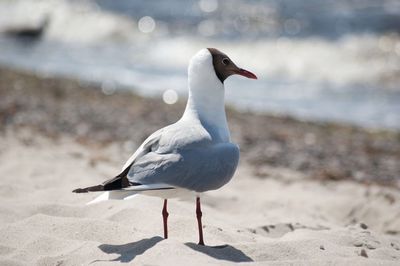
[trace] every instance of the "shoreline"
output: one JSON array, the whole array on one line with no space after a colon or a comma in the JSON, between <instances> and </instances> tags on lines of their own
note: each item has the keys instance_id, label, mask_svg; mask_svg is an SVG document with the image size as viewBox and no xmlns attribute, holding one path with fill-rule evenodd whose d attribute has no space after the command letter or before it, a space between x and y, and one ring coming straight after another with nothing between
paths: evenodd
<instances>
[{"instance_id":1,"label":"shoreline","mask_svg":"<svg viewBox=\"0 0 400 266\"><path fill-rule=\"evenodd\" d=\"M335 127L344 127L357 129L371 133L381 133L396 134L400 135L400 128L394 127L364 126L362 124L345 121L335 120L327 120L316 118L298 117L294 115L270 111L265 111L248 108L239 108L232 105L233 104L226 103L225 107L227 111L250 115L255 115L284 120L295 121L302 123L307 123L322 127L326 126ZM93 81L81 79L76 76L57 74L51 74L47 75L40 71L34 71L31 69L22 67L0 64L0 70L3 71L12 72L28 76L33 76L38 79L47 80L45 79L58 80L61 82L74 83L79 87L87 89L100 90L104 96L110 96L116 94L130 94L139 98L146 99L159 100L163 103L161 100L162 96L157 94L155 95L142 95L138 92L135 91L135 86L119 85L114 85L115 87L111 91L103 92L102 89L102 83L98 81ZM165 104L166 106L181 105L181 106L186 104L186 98L182 100L180 96L178 100L175 104Z\"/></svg>"}]
</instances>

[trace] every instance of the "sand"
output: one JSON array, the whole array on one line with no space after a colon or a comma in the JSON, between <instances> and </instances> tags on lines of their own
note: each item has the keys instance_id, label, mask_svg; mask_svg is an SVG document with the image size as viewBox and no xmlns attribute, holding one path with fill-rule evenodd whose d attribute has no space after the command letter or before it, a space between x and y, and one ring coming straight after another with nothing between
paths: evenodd
<instances>
[{"instance_id":1,"label":"sand","mask_svg":"<svg viewBox=\"0 0 400 266\"><path fill-rule=\"evenodd\" d=\"M202 198L204 233L206 246L197 246L197 228L194 199L169 201L169 240L162 239L162 199L140 196L128 201L112 201L86 206L96 195L70 193L74 188L99 183L116 174L129 155L152 130L175 120L183 105L165 106L156 101L122 93L108 97L69 81L35 77L28 74L0 69L0 265L108 265L124 263L135 265L227 265L240 262L253 265L400 265L400 197L397 178L400 139L398 134L383 131L373 132L348 126L319 124L253 114L243 114L229 109L229 120L234 140L241 145L242 157L238 171L232 181L220 190L205 193ZM360 172L369 174L368 178L354 174Z\"/></svg>"},{"instance_id":2,"label":"sand","mask_svg":"<svg viewBox=\"0 0 400 266\"><path fill-rule=\"evenodd\" d=\"M220 190L206 193L203 198L204 235L207 246L198 246L194 204L194 199L190 201L170 200L169 239L162 239L161 199L143 196L139 196L129 201L111 201L89 206L84 204L93 198L94 194L71 194L73 188L99 182L114 174L121 165L118 144L109 144L102 148L91 148L66 137L55 140L33 134L27 130L5 131L0 141L0 189L0 265L108 265L122 262L137 265L220 265L241 262L264 265L397 265L400 261L400 197L397 190L375 185L365 185L350 181L337 182L308 180L301 173L286 169L270 168L270 177L263 179L254 176L249 165L242 164L232 182Z\"/></svg>"}]
</instances>

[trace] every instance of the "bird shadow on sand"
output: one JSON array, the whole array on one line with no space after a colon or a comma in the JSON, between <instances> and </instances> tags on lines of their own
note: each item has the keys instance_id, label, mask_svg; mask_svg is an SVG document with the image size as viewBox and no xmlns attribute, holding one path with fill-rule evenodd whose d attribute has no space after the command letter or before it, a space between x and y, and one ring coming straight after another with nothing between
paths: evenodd
<instances>
[{"instance_id":1,"label":"bird shadow on sand","mask_svg":"<svg viewBox=\"0 0 400 266\"><path fill-rule=\"evenodd\" d=\"M155 246L159 242L164 239L158 236L156 237L148 238L140 240L135 242L119 245L103 244L99 246L98 245L99 249L108 254L119 254L119 257L109 261L118 261L122 263L128 263L132 261L135 257L144 253L149 249ZM100 260L96 260L91 263L97 262Z\"/></svg>"},{"instance_id":2,"label":"bird shadow on sand","mask_svg":"<svg viewBox=\"0 0 400 266\"><path fill-rule=\"evenodd\" d=\"M185 243L185 245L196 251L200 252L216 259L229 261L234 262L251 262L254 260L245 254L245 253L238 249L234 247L229 245L211 246L204 246L198 245L194 243Z\"/></svg>"}]
</instances>

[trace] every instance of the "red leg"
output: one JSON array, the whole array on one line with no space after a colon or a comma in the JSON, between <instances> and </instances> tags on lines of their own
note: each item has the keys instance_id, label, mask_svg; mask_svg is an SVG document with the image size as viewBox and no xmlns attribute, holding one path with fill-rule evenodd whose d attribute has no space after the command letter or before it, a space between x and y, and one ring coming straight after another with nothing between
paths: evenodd
<instances>
[{"instance_id":1,"label":"red leg","mask_svg":"<svg viewBox=\"0 0 400 266\"><path fill-rule=\"evenodd\" d=\"M167 211L167 199L164 199L164 203L162 212L163 220L164 236L165 239L169 238L168 237L168 232L167 221L169 213Z\"/></svg>"},{"instance_id":2,"label":"red leg","mask_svg":"<svg viewBox=\"0 0 400 266\"><path fill-rule=\"evenodd\" d=\"M204 245L203 235L202 222L201 220L202 214L201 208L200 199L198 196L196 199L196 214L198 223L199 237L199 245Z\"/></svg>"}]
</instances>

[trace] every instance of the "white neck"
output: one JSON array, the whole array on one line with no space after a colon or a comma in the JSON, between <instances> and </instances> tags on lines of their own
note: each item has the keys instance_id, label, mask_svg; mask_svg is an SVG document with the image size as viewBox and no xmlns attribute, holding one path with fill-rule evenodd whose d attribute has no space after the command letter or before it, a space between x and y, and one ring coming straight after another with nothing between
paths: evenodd
<instances>
[{"instance_id":1,"label":"white neck","mask_svg":"<svg viewBox=\"0 0 400 266\"><path fill-rule=\"evenodd\" d=\"M223 83L218 78L215 73L212 62L212 56L207 49L202 50L191 60L188 73L189 77L189 92L187 105L184 113L182 119L197 119L209 133L215 142L227 142L231 140L226 118L224 102L224 94L225 92Z\"/></svg>"}]
</instances>

